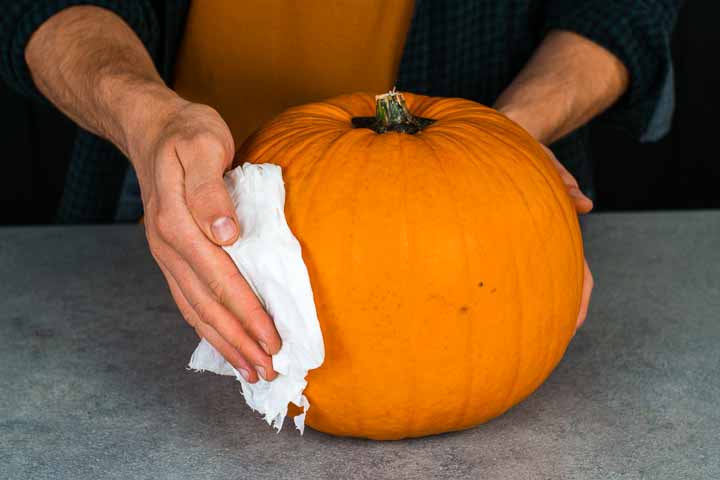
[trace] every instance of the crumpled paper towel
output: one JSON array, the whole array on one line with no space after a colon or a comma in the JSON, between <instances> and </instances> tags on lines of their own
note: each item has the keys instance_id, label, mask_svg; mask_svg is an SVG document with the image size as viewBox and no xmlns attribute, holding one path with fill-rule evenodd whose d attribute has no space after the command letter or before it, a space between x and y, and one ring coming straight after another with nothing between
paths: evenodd
<instances>
[{"instance_id":1,"label":"crumpled paper towel","mask_svg":"<svg viewBox=\"0 0 720 480\"><path fill-rule=\"evenodd\" d=\"M301 255L300 244L290 230L284 215L285 190L280 166L271 164L252 164L246 163L225 174L225 183L236 209L243 233L235 243L224 248L265 307L274 322L282 342L281 350L272 357L273 367L280 375L270 383L261 379L256 384L250 384L203 338L192 355L189 367L197 371L209 371L223 375L234 375L241 384L243 396L250 407L263 414L266 421L280 432L290 401L304 410L294 419L296 427L303 433L306 413L310 406L303 392L307 384L305 377L309 370L319 367L324 359L324 345L315 307L309 276Z\"/></svg>"}]
</instances>

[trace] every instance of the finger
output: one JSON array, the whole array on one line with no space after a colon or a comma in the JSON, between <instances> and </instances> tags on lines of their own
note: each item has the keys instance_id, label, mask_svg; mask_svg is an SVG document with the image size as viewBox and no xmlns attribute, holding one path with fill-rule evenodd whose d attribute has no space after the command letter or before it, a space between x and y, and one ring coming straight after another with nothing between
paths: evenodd
<instances>
[{"instance_id":1,"label":"finger","mask_svg":"<svg viewBox=\"0 0 720 480\"><path fill-rule=\"evenodd\" d=\"M166 258L165 263L168 267L180 290L190 307L199 316L199 324L206 324L211 327L217 332L217 336L223 339L243 356L253 371L266 380L272 380L277 377L277 373L273 369L271 356L264 352L256 340L249 335L229 310L219 303L197 276L191 267L175 252L169 248L164 254ZM203 327L203 332L208 333L207 328Z\"/></svg>"},{"instance_id":2,"label":"finger","mask_svg":"<svg viewBox=\"0 0 720 480\"><path fill-rule=\"evenodd\" d=\"M241 375L245 380L252 384L257 382L260 378L257 372L232 345L228 342L211 326L201 321L195 329L199 337L203 338L215 348Z\"/></svg>"},{"instance_id":3,"label":"finger","mask_svg":"<svg viewBox=\"0 0 720 480\"><path fill-rule=\"evenodd\" d=\"M576 327L576 331L584 324L588 312L591 295L594 285L594 280L586 260L584 262L584 274L580 309L577 320Z\"/></svg>"},{"instance_id":4,"label":"finger","mask_svg":"<svg viewBox=\"0 0 720 480\"><path fill-rule=\"evenodd\" d=\"M251 383L255 383L258 379L257 375L248 361L231 344L221 337L213 327L203 322L187 300L181 290L177 282L168 269L159 259L158 263L165 277L173 297L182 315L188 324L194 328L199 337L203 338L211 344L221 355L230 364L242 375L245 380Z\"/></svg>"},{"instance_id":5,"label":"finger","mask_svg":"<svg viewBox=\"0 0 720 480\"><path fill-rule=\"evenodd\" d=\"M591 199L582 193L580 189L576 187L569 187L568 192L575 208L576 212L579 214L587 214L593 209L594 205Z\"/></svg>"},{"instance_id":6,"label":"finger","mask_svg":"<svg viewBox=\"0 0 720 480\"><path fill-rule=\"evenodd\" d=\"M542 144L543 149L551 160L556 169L560 175L563 182L567 187L572 187L570 186L578 187L577 181L574 177L557 158L554 154L551 149L543 145Z\"/></svg>"},{"instance_id":7,"label":"finger","mask_svg":"<svg viewBox=\"0 0 720 480\"><path fill-rule=\"evenodd\" d=\"M575 208L577 213L582 214L589 213L593 207L593 201L583 193L580 189L577 181L574 177L556 157L550 149L543 145L544 149L553 163L567 189L567 191Z\"/></svg>"},{"instance_id":8,"label":"finger","mask_svg":"<svg viewBox=\"0 0 720 480\"><path fill-rule=\"evenodd\" d=\"M185 204L185 196L182 188L177 188L178 184L182 185L183 171L174 164L159 166L157 175L158 191L165 191L156 220L156 227L166 244L170 245L181 258L185 260L191 269L222 305L235 315L246 332L260 344L265 353L271 356L280 350L281 342L273 321L267 314L259 301L228 255L205 237L198 227ZM231 340L221 332L226 339Z\"/></svg>"},{"instance_id":9,"label":"finger","mask_svg":"<svg viewBox=\"0 0 720 480\"><path fill-rule=\"evenodd\" d=\"M233 155L232 146L228 146L212 135L203 135L178 144L175 152L185 172L185 193L187 205L196 223L209 239L219 245L228 245L233 243L240 234L240 225L237 219L234 206L223 181L223 175L232 162Z\"/></svg>"},{"instance_id":10,"label":"finger","mask_svg":"<svg viewBox=\"0 0 720 480\"><path fill-rule=\"evenodd\" d=\"M209 291L217 301L232 312L239 321L238 326L264 350L269 356L280 351L281 341L273 321L264 309L262 305L244 278L230 258L222 251L211 245L206 245L207 239L202 242L192 246L196 253L193 257L191 252L179 250L183 256L194 259L192 269L207 287Z\"/></svg>"}]
</instances>

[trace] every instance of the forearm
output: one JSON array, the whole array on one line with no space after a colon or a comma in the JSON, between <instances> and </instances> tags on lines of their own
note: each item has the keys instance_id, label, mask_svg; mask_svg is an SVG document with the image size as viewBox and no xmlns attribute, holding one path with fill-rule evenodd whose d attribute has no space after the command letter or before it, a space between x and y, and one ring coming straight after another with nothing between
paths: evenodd
<instances>
[{"instance_id":1,"label":"forearm","mask_svg":"<svg viewBox=\"0 0 720 480\"><path fill-rule=\"evenodd\" d=\"M627 69L614 55L589 40L570 32L554 31L547 36L528 63L508 88L497 99L495 107L522 126L543 144L550 144L583 125L612 105L625 91L629 81Z\"/></svg>"},{"instance_id":2,"label":"forearm","mask_svg":"<svg viewBox=\"0 0 720 480\"><path fill-rule=\"evenodd\" d=\"M117 15L101 8L89 6L76 6L62 11L45 22L33 35L25 51L26 59L34 81L41 92L64 113L82 127L111 141L129 157L133 157L134 136L145 135L155 126L157 118L173 107L178 98L164 83L157 72L145 47L129 26Z\"/></svg>"}]
</instances>

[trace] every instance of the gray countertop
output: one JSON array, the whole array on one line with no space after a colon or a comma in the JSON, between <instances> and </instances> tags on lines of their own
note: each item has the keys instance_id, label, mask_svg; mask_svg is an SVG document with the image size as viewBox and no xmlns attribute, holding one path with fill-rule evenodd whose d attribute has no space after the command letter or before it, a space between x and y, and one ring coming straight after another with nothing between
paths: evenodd
<instances>
[{"instance_id":1,"label":"gray countertop","mask_svg":"<svg viewBox=\"0 0 720 480\"><path fill-rule=\"evenodd\" d=\"M0 479L202 478L207 479L321 479L354 478L433 479L454 478L533 479L581 478L594 479L720 479L720 211L638 214L598 214L587 217L585 234L588 257L597 281L587 325L578 333L556 371L535 394L500 418L472 430L416 440L384 443L331 437L308 429L302 438L289 424L278 435L245 405L234 379L184 369L198 339L179 316L148 251L140 226L0 228Z\"/></svg>"}]
</instances>

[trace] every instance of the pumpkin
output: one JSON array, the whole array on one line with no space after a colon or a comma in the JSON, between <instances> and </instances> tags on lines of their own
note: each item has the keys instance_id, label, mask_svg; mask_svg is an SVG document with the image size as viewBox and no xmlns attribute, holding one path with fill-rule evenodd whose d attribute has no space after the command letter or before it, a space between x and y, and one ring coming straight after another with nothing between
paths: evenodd
<instances>
[{"instance_id":1,"label":"pumpkin","mask_svg":"<svg viewBox=\"0 0 720 480\"><path fill-rule=\"evenodd\" d=\"M562 181L542 147L524 130L498 112L470 100L392 93L377 97L366 94L353 94L291 108L261 128L239 148L238 158L248 162L280 164L286 185L286 218L301 244L313 289L326 351L325 364L308 374L306 394L312 406L305 422L315 429L335 435L387 439L422 436L472 427L500 415L538 389L560 360L573 334L581 300L583 252L577 217Z\"/></svg>"}]
</instances>

